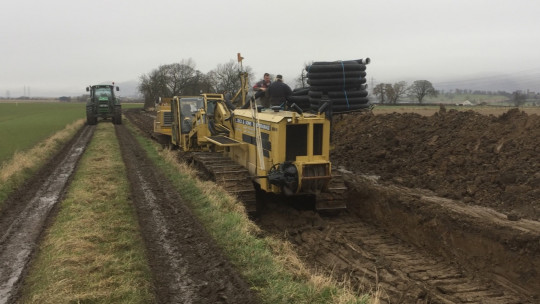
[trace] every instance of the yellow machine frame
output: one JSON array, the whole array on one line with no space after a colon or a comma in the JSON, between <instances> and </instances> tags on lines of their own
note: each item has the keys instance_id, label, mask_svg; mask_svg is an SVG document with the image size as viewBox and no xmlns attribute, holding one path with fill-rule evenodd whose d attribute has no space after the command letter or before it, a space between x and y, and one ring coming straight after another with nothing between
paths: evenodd
<instances>
[{"instance_id":1,"label":"yellow machine frame","mask_svg":"<svg viewBox=\"0 0 540 304\"><path fill-rule=\"evenodd\" d=\"M236 162L246 167L253 176L258 176L257 181L263 190L270 192L279 193L283 190L272 184L268 178L259 178L268 176L276 165L288 162L294 163L298 171L299 181L297 189L290 189L297 193L316 188L320 190L326 187L331 175L331 165L329 161L330 124L323 114L299 114L295 112L283 111L275 112L269 109L259 113L251 110L234 110L234 130L233 139L246 145L237 145L225 148L225 154ZM257 134L258 132L261 144L257 145Z\"/></svg>"},{"instance_id":2,"label":"yellow machine frame","mask_svg":"<svg viewBox=\"0 0 540 304\"><path fill-rule=\"evenodd\" d=\"M153 128L155 133L171 136L172 134L172 122L171 107L171 103L173 98L160 98L160 100L156 106L156 118L154 121L154 126Z\"/></svg>"},{"instance_id":3,"label":"yellow machine frame","mask_svg":"<svg viewBox=\"0 0 540 304\"><path fill-rule=\"evenodd\" d=\"M212 123L217 120L221 121L225 121L230 115L224 103L224 98L222 94L202 94L199 96L175 96L172 101L171 108L173 120L172 125L172 133L171 142L185 151L216 151L215 145L209 138L215 130L215 128L223 128L223 124L215 125ZM182 108L189 106L190 108L189 113L182 112ZM229 129L226 129L221 132L229 133ZM221 113L225 113L226 117L221 117Z\"/></svg>"},{"instance_id":4,"label":"yellow machine frame","mask_svg":"<svg viewBox=\"0 0 540 304\"><path fill-rule=\"evenodd\" d=\"M231 112L227 107L222 94L202 94L198 96L175 96L170 103L170 109L172 113L171 134L171 143L186 151L219 151L247 169L264 191L276 193L290 192L286 194L315 193L325 190L331 177L331 164L329 160L330 122L323 113L314 114L306 113L299 114L291 111L265 109L260 112L254 109L237 109ZM298 176L298 182L292 187L285 189L272 182L272 175L284 164ZM188 110L183 111L187 106Z\"/></svg>"}]
</instances>

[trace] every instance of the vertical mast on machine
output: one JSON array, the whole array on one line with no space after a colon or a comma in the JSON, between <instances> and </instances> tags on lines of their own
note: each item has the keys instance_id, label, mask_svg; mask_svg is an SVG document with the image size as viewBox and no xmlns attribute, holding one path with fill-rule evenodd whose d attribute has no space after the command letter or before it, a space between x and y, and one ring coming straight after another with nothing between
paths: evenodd
<instances>
[{"instance_id":1,"label":"vertical mast on machine","mask_svg":"<svg viewBox=\"0 0 540 304\"><path fill-rule=\"evenodd\" d=\"M242 57L240 53L237 53L237 62L238 62L240 66L239 73L241 85L239 89L231 100L231 104L232 102L234 105L235 100L240 96L240 100L241 104L239 105L244 105L246 101L246 96L249 89L248 86L248 74L243 68L242 62L244 58L245 57Z\"/></svg>"},{"instance_id":2,"label":"vertical mast on machine","mask_svg":"<svg viewBox=\"0 0 540 304\"><path fill-rule=\"evenodd\" d=\"M250 98L250 107L252 111L252 117L255 123L255 129L257 154L259 162L259 167L261 170L265 170L264 158L261 135L259 119L257 114L258 112L255 105L253 104L254 100ZM232 99L233 103L240 93L241 94L242 104L243 105L246 103L245 99L247 94L248 88L248 74L243 68L242 62L244 58L240 53L237 53L237 60L240 65L240 73L241 87Z\"/></svg>"}]
</instances>

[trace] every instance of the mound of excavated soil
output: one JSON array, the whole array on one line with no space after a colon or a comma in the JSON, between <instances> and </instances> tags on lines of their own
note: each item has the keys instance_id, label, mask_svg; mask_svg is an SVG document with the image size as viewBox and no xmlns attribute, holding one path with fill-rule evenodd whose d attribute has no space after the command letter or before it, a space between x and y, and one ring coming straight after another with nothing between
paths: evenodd
<instances>
[{"instance_id":1,"label":"mound of excavated soil","mask_svg":"<svg viewBox=\"0 0 540 304\"><path fill-rule=\"evenodd\" d=\"M333 125L331 158L334 165L342 166L355 173L380 176L380 182L390 182L408 187L429 189L441 196L461 200L466 203L489 207L509 215L509 219L522 217L540 221L540 145L538 141L540 137L540 117L536 115L529 115L515 108L498 117L482 115L473 111L442 110L429 117L411 113L378 115L370 113L354 113L335 116Z\"/></svg>"}]
</instances>

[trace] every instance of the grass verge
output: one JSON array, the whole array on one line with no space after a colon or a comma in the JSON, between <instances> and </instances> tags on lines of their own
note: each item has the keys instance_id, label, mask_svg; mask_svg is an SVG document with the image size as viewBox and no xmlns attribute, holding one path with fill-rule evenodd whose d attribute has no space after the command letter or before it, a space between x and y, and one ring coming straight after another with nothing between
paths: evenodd
<instances>
[{"instance_id":1,"label":"grass verge","mask_svg":"<svg viewBox=\"0 0 540 304\"><path fill-rule=\"evenodd\" d=\"M10 160L1 163L0 170L0 210L2 209L3 203L9 194L19 187L22 183L36 172L48 159L62 148L75 134L85 123L85 119L80 119L70 124L63 129L37 144L32 148L23 152L16 152Z\"/></svg>"},{"instance_id":2,"label":"grass verge","mask_svg":"<svg viewBox=\"0 0 540 304\"><path fill-rule=\"evenodd\" d=\"M357 296L356 292L324 275L311 273L302 263L292 249L290 243L281 241L270 237L260 237L260 230L247 216L243 205L215 184L198 180L194 171L184 164L177 161L175 152L161 149L158 145L137 133L132 126L128 125L155 164L167 175L183 198L189 203L191 208L231 261L261 298L264 303L367 303L371 300L369 295Z\"/></svg>"},{"instance_id":3,"label":"grass verge","mask_svg":"<svg viewBox=\"0 0 540 304\"><path fill-rule=\"evenodd\" d=\"M144 245L139 233L135 212L129 200L129 186L113 125L109 123L98 124L94 137L82 158L64 201L62 201L54 224L49 228L23 287L22 303L155 303L150 272L144 253Z\"/></svg>"}]
</instances>

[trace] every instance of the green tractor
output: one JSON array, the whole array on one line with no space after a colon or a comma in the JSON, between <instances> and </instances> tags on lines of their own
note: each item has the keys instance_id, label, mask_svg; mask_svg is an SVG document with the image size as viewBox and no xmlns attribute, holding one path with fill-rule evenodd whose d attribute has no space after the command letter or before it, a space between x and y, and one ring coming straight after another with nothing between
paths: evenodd
<instances>
[{"instance_id":1,"label":"green tractor","mask_svg":"<svg viewBox=\"0 0 540 304\"><path fill-rule=\"evenodd\" d=\"M113 124L122 124L121 111L121 105L119 100L115 95L115 88L118 92L120 87L112 85L95 85L87 87L85 90L91 94L86 105L87 125L96 125L99 117L106 119L111 118Z\"/></svg>"}]
</instances>

